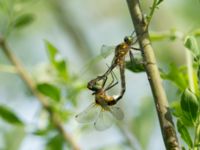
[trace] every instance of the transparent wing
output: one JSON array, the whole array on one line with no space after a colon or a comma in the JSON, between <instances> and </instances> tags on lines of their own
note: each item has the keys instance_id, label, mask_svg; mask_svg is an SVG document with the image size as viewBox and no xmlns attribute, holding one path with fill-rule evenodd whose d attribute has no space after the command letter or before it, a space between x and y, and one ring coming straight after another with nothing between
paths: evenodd
<instances>
[{"instance_id":1,"label":"transparent wing","mask_svg":"<svg viewBox=\"0 0 200 150\"><path fill-rule=\"evenodd\" d=\"M96 119L101 109L99 106L94 103L93 103L87 107L84 111L75 116L76 120L80 123L87 123L94 122Z\"/></svg>"},{"instance_id":2,"label":"transparent wing","mask_svg":"<svg viewBox=\"0 0 200 150\"><path fill-rule=\"evenodd\" d=\"M115 46L108 46L104 45L101 47L101 51L99 55L95 56L95 57L90 59L86 64L85 64L80 68L83 68L80 72L81 75L86 74L87 71L91 70L91 68L92 68L97 64L103 59L107 57L113 52L115 51Z\"/></svg>"},{"instance_id":3,"label":"transparent wing","mask_svg":"<svg viewBox=\"0 0 200 150\"><path fill-rule=\"evenodd\" d=\"M111 113L110 112L110 111L105 110L102 108L98 116L96 121L94 122L94 126L96 130L101 131L102 131L112 126L114 119Z\"/></svg>"},{"instance_id":4,"label":"transparent wing","mask_svg":"<svg viewBox=\"0 0 200 150\"><path fill-rule=\"evenodd\" d=\"M121 108L113 106L111 108L110 106L110 111L115 118L119 120L122 120L124 118L124 114L122 110L121 109Z\"/></svg>"},{"instance_id":5,"label":"transparent wing","mask_svg":"<svg viewBox=\"0 0 200 150\"><path fill-rule=\"evenodd\" d=\"M114 46L102 45L101 50L101 55L105 58L109 56L110 54L115 52L115 47L117 46Z\"/></svg>"}]
</instances>

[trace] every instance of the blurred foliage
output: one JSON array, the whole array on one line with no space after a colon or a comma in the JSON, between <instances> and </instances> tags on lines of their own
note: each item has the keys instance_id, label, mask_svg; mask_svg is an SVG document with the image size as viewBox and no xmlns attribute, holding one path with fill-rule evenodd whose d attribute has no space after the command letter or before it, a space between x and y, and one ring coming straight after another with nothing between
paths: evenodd
<instances>
[{"instance_id":1,"label":"blurred foliage","mask_svg":"<svg viewBox=\"0 0 200 150\"><path fill-rule=\"evenodd\" d=\"M11 112L13 111L5 106L1 105L0 106L0 117L7 122L13 124L19 125L23 125L23 123L19 118L14 112Z\"/></svg>"},{"instance_id":2,"label":"blurred foliage","mask_svg":"<svg viewBox=\"0 0 200 150\"><path fill-rule=\"evenodd\" d=\"M19 149L26 135L25 128L22 126L15 126L15 127L8 131L9 132L4 133L4 137L3 141L5 142L5 147L2 149L8 150L12 150Z\"/></svg>"},{"instance_id":3,"label":"blurred foliage","mask_svg":"<svg viewBox=\"0 0 200 150\"><path fill-rule=\"evenodd\" d=\"M141 110L139 114L134 118L133 119L131 125L132 123L131 129L134 134L138 139L140 142L140 143L144 150L145 149L148 147L148 141L145 139L150 139L151 135L152 137L153 132L152 128L155 126L155 122L154 117L148 117L150 116L154 116L155 111L152 111L154 106L152 102L153 100L151 98L147 97L148 98L144 98L143 102L139 108L139 110ZM148 127L147 125L148 123ZM139 127L141 128L138 128Z\"/></svg>"},{"instance_id":4,"label":"blurred foliage","mask_svg":"<svg viewBox=\"0 0 200 150\"><path fill-rule=\"evenodd\" d=\"M146 7L147 17L148 21L156 21L156 25L150 24L151 29L155 31L150 31L150 37L156 49L163 49L169 46L174 52L178 51L179 54L184 53L188 50L192 58L192 77L188 73L188 64L181 63L178 54L172 60L174 53L169 54L171 56L166 62L158 62L164 64L160 70L161 77L165 80L172 82L176 87L176 93L174 101L170 105L170 109L177 121L176 126L181 138L186 143L182 145L183 149L192 149L199 148L200 144L200 116L199 105L200 65L199 37L200 33L199 20L199 2L183 1L174 3L161 0L154 0L150 1L141 1ZM118 8L126 8L127 6L123 7L122 3L115 1L105 1L106 6L100 7L103 3L98 2L86 1L84 6L77 4L81 1L64 1L60 0L56 1L38 0L0 0L0 35L7 39L12 39L12 46L14 51L20 34L11 34L16 32L21 33L22 29L27 28L27 37L20 37L24 40L21 42L25 45L28 37L33 37L41 31L35 32L43 24L48 32L52 34L56 31L52 31L49 23L44 8L48 10L48 13L55 13L61 22L68 22L73 30L67 31L63 31L60 23L55 23L57 28L61 29L60 34L70 34L68 41L74 40L75 46L82 47L87 50L87 46L79 46L81 38L84 41L92 41L87 45L93 47L97 43L94 39L90 29L94 27L93 31L97 29L104 23L102 17L108 22L114 20L115 25L119 24L113 18L122 19L126 25L123 29L128 29L127 24L132 23L125 18L131 19L126 12L118 11ZM75 66L72 64L84 56L92 56L91 52L80 49L78 57L71 62L68 58L63 57L64 54L55 47L56 42L50 42L46 39L44 43L49 62L45 62L45 67L38 73L33 71L32 75L37 84L37 89L48 98L51 105L52 110L58 114L61 120L72 128L75 128L71 121L78 108L80 95L86 88L86 81L82 78L83 74L73 73ZM47 115L36 123L26 123L15 110L20 108L9 107L10 103L16 99L14 99L0 105L0 127L1 131L0 134L3 138L0 143L0 149L11 150L21 149L25 137L31 135L42 137L45 142L44 149L49 150L59 150L70 149L69 144L64 142L63 138L55 129ZM148 149L155 128L154 107L152 100L147 98L141 102L136 115L130 115L129 122L125 125L136 138L144 149ZM134 60L126 61L126 68L135 73L145 72L141 55ZM111 149L115 150L130 149L130 146L124 137L124 142L120 142L116 145L112 144L104 145L97 149L102 150ZM114 52L113 46L105 52L102 48L102 54L90 60L87 60L89 68L93 65L100 62L103 58ZM88 35L83 38L83 34L77 28L77 24L73 25L74 22L79 24L85 31ZM32 23L36 22L39 17L43 22L37 26L29 27ZM84 130L84 131L76 129L75 134L80 132L85 137L90 130ZM110 36L101 31L106 42L109 42ZM185 24L181 23L172 24L175 20L185 20ZM4 71L11 68L4 68L0 67L4 72L17 73L14 71ZM60 8L68 10L59 13L52 9L61 10ZM41 117L43 113L43 108L41 108L39 115L37 114L37 118ZM91 3L98 5L101 12L98 12L96 8ZM110 3L120 4L110 9ZM84 25L82 18L89 18ZM59 4L58 7L49 7L49 5ZM33 46L35 41L31 41L32 45L28 45L29 48ZM26 61L28 61L33 53L30 52L30 56L28 56ZM188 22L192 27L185 29L188 25ZM91 11L88 16L87 17L86 11ZM94 72L100 68L96 68L90 72ZM41 121L43 125L37 125L37 123ZM165 89L171 89L170 84ZM69 16L65 18L64 12ZM94 24L89 21L96 20ZM94 35L98 37L96 30ZM176 26L171 28L171 24ZM39 35L36 39L41 39ZM160 47L155 44L160 43ZM20 54L24 52L16 51ZM92 141L88 141L88 146ZM6 92L10 93L9 88ZM167 13L164 12L167 7ZM166 20L162 18L171 18ZM20 103L26 103L25 100ZM38 6L34 5L39 2ZM194 84L193 88L189 87ZM0 62L4 62L3 58ZM29 127L32 129L30 133ZM24 89L20 86L19 89ZM105 137L110 139L110 136ZM67 28L65 23L65 30ZM174 43L178 45L173 46ZM166 94L171 95L171 93Z\"/></svg>"}]
</instances>

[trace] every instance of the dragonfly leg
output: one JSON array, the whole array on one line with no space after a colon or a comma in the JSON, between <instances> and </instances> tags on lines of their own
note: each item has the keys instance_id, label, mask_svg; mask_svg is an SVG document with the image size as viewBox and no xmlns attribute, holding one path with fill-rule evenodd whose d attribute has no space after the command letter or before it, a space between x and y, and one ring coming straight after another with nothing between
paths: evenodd
<instances>
[{"instance_id":1,"label":"dragonfly leg","mask_svg":"<svg viewBox=\"0 0 200 150\"><path fill-rule=\"evenodd\" d=\"M105 90L106 91L110 89L116 85L118 84L118 80L114 72L112 71L111 70L111 74L112 80L110 84L109 84ZM115 80L116 78L116 81L113 85L113 83Z\"/></svg>"},{"instance_id":2,"label":"dragonfly leg","mask_svg":"<svg viewBox=\"0 0 200 150\"><path fill-rule=\"evenodd\" d=\"M142 51L141 50L140 48L131 47L132 50Z\"/></svg>"},{"instance_id":3,"label":"dragonfly leg","mask_svg":"<svg viewBox=\"0 0 200 150\"><path fill-rule=\"evenodd\" d=\"M104 87L107 80L107 76L104 76L105 79L103 80L102 89Z\"/></svg>"},{"instance_id":4,"label":"dragonfly leg","mask_svg":"<svg viewBox=\"0 0 200 150\"><path fill-rule=\"evenodd\" d=\"M136 63L134 57L133 53L130 51L129 52L130 60L132 65L134 65Z\"/></svg>"},{"instance_id":5,"label":"dragonfly leg","mask_svg":"<svg viewBox=\"0 0 200 150\"><path fill-rule=\"evenodd\" d=\"M113 72L112 71L117 65L114 63L111 64L111 65L105 73L101 76L100 77L104 78L102 77L107 76L111 73L109 72Z\"/></svg>"}]
</instances>

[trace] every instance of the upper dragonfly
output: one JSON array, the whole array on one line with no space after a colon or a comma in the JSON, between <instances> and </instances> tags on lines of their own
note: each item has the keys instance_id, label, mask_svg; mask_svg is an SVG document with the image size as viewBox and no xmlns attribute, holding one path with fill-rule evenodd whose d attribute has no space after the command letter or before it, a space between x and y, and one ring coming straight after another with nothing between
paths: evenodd
<instances>
[{"instance_id":1,"label":"upper dragonfly","mask_svg":"<svg viewBox=\"0 0 200 150\"><path fill-rule=\"evenodd\" d=\"M130 59L132 63L134 60L133 54L131 50L141 50L132 46L137 43L137 39L136 36L132 36L134 35L134 31L130 36L127 36L125 37L123 42L112 48L108 46L103 45L101 49L101 51L105 51L102 53L106 54L113 49L115 50L115 53L110 66L108 70L102 75L96 78L98 79L105 78L115 67L119 66L120 73L121 85L121 90L120 94L117 98L116 101L120 100L123 96L125 92L126 88L125 77L125 57L129 52ZM108 50L109 49L111 50ZM95 79L94 80L95 82Z\"/></svg>"},{"instance_id":2,"label":"upper dragonfly","mask_svg":"<svg viewBox=\"0 0 200 150\"><path fill-rule=\"evenodd\" d=\"M94 125L95 129L100 131L108 128L112 125L114 121L113 119L115 118L119 120L122 120L124 116L123 112L119 107L113 106L117 103L116 98L117 100L118 96L110 96L106 94L106 91L115 86L118 82L115 82L114 84L114 76L112 72L111 71L112 80L107 87L104 88L105 84L107 80L107 76L104 76L103 80L102 77L98 77L88 82L88 88L93 91L93 95L95 95L95 101L90 105L82 112L79 114L75 116L77 121L81 123L85 123L94 122ZM100 81L104 81L102 82L99 84Z\"/></svg>"}]
</instances>

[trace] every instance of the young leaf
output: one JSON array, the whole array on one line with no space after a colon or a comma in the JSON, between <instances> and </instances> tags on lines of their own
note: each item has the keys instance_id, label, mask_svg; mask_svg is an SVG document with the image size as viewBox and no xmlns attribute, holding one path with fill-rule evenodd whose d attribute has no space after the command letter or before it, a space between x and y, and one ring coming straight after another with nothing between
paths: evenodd
<instances>
[{"instance_id":1,"label":"young leaf","mask_svg":"<svg viewBox=\"0 0 200 150\"><path fill-rule=\"evenodd\" d=\"M52 65L57 71L61 77L63 77L65 79L69 78L68 77L67 66L65 61L61 56L57 48L50 43L51 42L46 41L45 44L46 42L46 46L48 54L49 59Z\"/></svg>"},{"instance_id":2,"label":"young leaf","mask_svg":"<svg viewBox=\"0 0 200 150\"><path fill-rule=\"evenodd\" d=\"M156 3L157 6L165 0L158 0L157 5Z\"/></svg>"},{"instance_id":3,"label":"young leaf","mask_svg":"<svg viewBox=\"0 0 200 150\"><path fill-rule=\"evenodd\" d=\"M55 65L56 61L55 60L56 55L58 52L57 48L53 46L50 42L46 41L45 40L45 44L47 49L49 59L52 64Z\"/></svg>"},{"instance_id":4,"label":"young leaf","mask_svg":"<svg viewBox=\"0 0 200 150\"><path fill-rule=\"evenodd\" d=\"M188 86L188 78L186 74L186 68L182 67L179 67L179 68L174 64L170 64L169 72L167 73L166 73L161 70L160 71L161 77L164 79L172 81L181 91L185 90Z\"/></svg>"},{"instance_id":5,"label":"young leaf","mask_svg":"<svg viewBox=\"0 0 200 150\"><path fill-rule=\"evenodd\" d=\"M23 125L23 123L13 111L12 113L12 110L2 105L0 105L0 117L9 123L19 125Z\"/></svg>"},{"instance_id":6,"label":"young leaf","mask_svg":"<svg viewBox=\"0 0 200 150\"><path fill-rule=\"evenodd\" d=\"M177 122L177 127L179 134L180 132L181 137L187 144L191 149L193 145L191 138L187 129L184 125L179 119Z\"/></svg>"},{"instance_id":7,"label":"young leaf","mask_svg":"<svg viewBox=\"0 0 200 150\"><path fill-rule=\"evenodd\" d=\"M198 57L200 54L200 53L197 42L194 36L187 36L185 39L184 46L191 51L194 57Z\"/></svg>"},{"instance_id":8,"label":"young leaf","mask_svg":"<svg viewBox=\"0 0 200 150\"><path fill-rule=\"evenodd\" d=\"M145 70L144 65L143 64L138 62L138 63L130 61L127 61L126 64L126 68L131 71L135 73L138 73L146 71Z\"/></svg>"},{"instance_id":9,"label":"young leaf","mask_svg":"<svg viewBox=\"0 0 200 150\"><path fill-rule=\"evenodd\" d=\"M55 86L48 83L41 83L37 85L37 89L43 94L47 96L56 101L59 101L60 99L60 90Z\"/></svg>"},{"instance_id":10,"label":"young leaf","mask_svg":"<svg viewBox=\"0 0 200 150\"><path fill-rule=\"evenodd\" d=\"M195 123L195 121L198 113L198 109L199 105L197 97L188 89L185 89L185 90L182 95L181 98L181 107L184 112L190 115L190 116Z\"/></svg>"},{"instance_id":11,"label":"young leaf","mask_svg":"<svg viewBox=\"0 0 200 150\"><path fill-rule=\"evenodd\" d=\"M31 14L24 14L16 18L15 22L14 23L14 27L17 28L21 28L28 25L29 24L33 22L34 18L35 17Z\"/></svg>"},{"instance_id":12,"label":"young leaf","mask_svg":"<svg viewBox=\"0 0 200 150\"><path fill-rule=\"evenodd\" d=\"M181 108L180 101L177 100L172 102L170 108L171 106L172 113L175 117L179 118L179 119L185 126L189 127L193 126L192 120L190 116L190 114L189 116L186 112L185 114Z\"/></svg>"}]
</instances>

